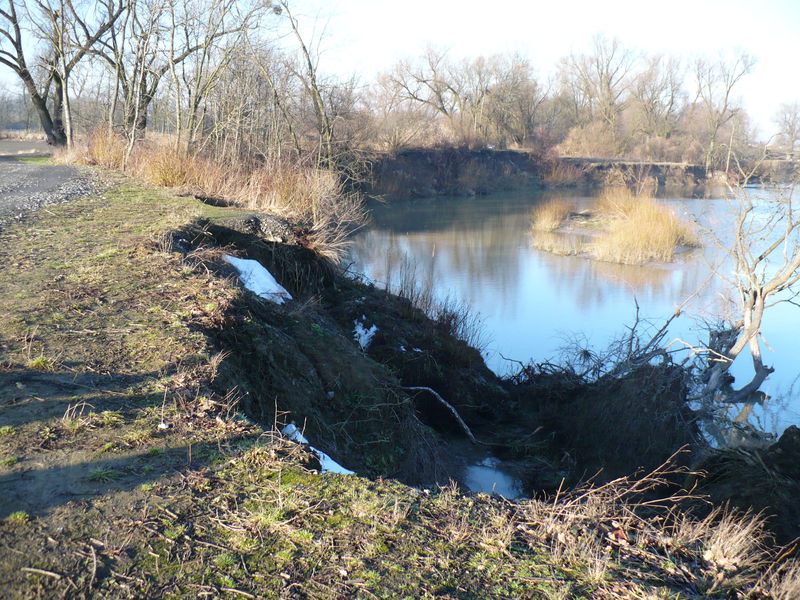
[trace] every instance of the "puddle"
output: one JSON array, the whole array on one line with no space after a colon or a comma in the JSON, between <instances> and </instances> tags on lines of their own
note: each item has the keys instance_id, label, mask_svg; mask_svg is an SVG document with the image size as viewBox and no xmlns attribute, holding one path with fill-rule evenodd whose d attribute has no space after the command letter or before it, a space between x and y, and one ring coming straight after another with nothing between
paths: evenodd
<instances>
[{"instance_id":1,"label":"puddle","mask_svg":"<svg viewBox=\"0 0 800 600\"><path fill-rule=\"evenodd\" d=\"M520 499L523 495L522 484L520 480L500 470L499 466L501 461L494 457L486 457L478 463L465 467L464 483L472 492L494 493L511 500Z\"/></svg>"}]
</instances>

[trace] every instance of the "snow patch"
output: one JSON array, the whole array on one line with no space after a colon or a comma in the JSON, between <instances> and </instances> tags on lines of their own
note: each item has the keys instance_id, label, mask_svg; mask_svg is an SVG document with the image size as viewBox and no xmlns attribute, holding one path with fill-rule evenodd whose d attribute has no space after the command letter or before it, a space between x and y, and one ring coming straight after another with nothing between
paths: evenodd
<instances>
[{"instance_id":1,"label":"snow patch","mask_svg":"<svg viewBox=\"0 0 800 600\"><path fill-rule=\"evenodd\" d=\"M257 261L250 259L243 259L224 254L223 259L234 267L239 273L239 277L245 287L262 298L272 301L278 304L282 304L292 298L288 291L279 284L268 270Z\"/></svg>"},{"instance_id":2,"label":"snow patch","mask_svg":"<svg viewBox=\"0 0 800 600\"><path fill-rule=\"evenodd\" d=\"M359 344L362 350L366 350L369 346L375 334L378 330L377 326L373 324L368 330L363 322L367 320L364 314L360 320L354 320L354 338Z\"/></svg>"},{"instance_id":3,"label":"snow patch","mask_svg":"<svg viewBox=\"0 0 800 600\"><path fill-rule=\"evenodd\" d=\"M345 468L340 465L325 453L309 445L309 450L316 454L320 462L322 473L333 473L349 475L355 474L354 472ZM302 434L295 424L290 423L281 430L282 435L295 442L302 444L309 444L309 442Z\"/></svg>"},{"instance_id":4,"label":"snow patch","mask_svg":"<svg viewBox=\"0 0 800 600\"><path fill-rule=\"evenodd\" d=\"M295 424L291 423L284 427L281 431L282 435L283 435L292 441L302 444L309 444L308 440L302 435L301 431L297 428Z\"/></svg>"}]
</instances>

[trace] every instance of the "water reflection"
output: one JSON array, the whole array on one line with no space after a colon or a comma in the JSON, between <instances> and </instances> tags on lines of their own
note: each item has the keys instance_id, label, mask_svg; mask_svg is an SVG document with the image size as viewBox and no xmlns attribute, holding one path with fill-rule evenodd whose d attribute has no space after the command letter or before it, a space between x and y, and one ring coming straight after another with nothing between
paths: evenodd
<instances>
[{"instance_id":1,"label":"water reflection","mask_svg":"<svg viewBox=\"0 0 800 600\"><path fill-rule=\"evenodd\" d=\"M432 199L374 207L373 224L356 238L352 251L353 268L381 285L396 284L411 270L417 286L430 287L437 298L451 297L464 301L480 314L493 341L487 353L487 362L496 372L504 373L513 368L499 354L519 360L557 360L565 341L581 336L596 347L603 347L633 321L637 302L641 317L659 322L668 316L690 296L695 295L685 310L689 314L712 318L719 314L723 283L709 278L710 264L719 264L722 252L714 245L680 256L674 264L635 266L600 262L578 256L561 256L531 247L530 211L554 196L540 193L519 193L480 198ZM800 311L792 305L778 305L766 317L764 336L777 351L764 357L777 368L765 389L772 399L763 406L756 406L741 418L776 432L796 421L800 402L789 385L800 369L800 347L794 339L800 331ZM730 221L730 207L726 199L673 199L664 199L680 212L691 214L712 231L722 232ZM671 335L694 343L705 338L702 324L687 316L675 322ZM590 209L595 201L592 197L567 198L579 210ZM740 359L732 374L745 379L748 365Z\"/></svg>"}]
</instances>

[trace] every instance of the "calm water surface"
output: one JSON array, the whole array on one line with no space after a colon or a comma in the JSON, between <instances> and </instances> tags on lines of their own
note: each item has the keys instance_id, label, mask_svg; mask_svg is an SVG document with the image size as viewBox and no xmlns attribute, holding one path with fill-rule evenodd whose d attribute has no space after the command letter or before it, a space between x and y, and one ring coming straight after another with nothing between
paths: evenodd
<instances>
[{"instance_id":1,"label":"calm water surface","mask_svg":"<svg viewBox=\"0 0 800 600\"><path fill-rule=\"evenodd\" d=\"M437 198L375 206L371 226L358 235L351 251L354 269L382 286L396 284L410 264L419 286L429 286L437 297L463 301L479 313L484 323L487 340L484 354L490 367L501 375L512 371L517 365L505 359L558 362L576 341L601 351L634 322L636 301L642 318L660 326L689 296L695 295L671 329L669 339L678 338L693 343L706 338L699 320L719 314L725 283L709 278L710 264L719 259L713 242L701 250L685 253L674 264L637 267L604 263L581 257L559 256L531 247L531 234L529 225L531 210L543 201L562 194L531 192L477 197ZM744 411L750 423L764 430L779 433L790 424L800 424L800 387L792 389L800 371L800 308L785 303L770 310L763 332L771 349L765 349L765 362L777 368L762 389L771 397L763 405ZM723 237L730 226L731 203L721 197L712 199L662 198L677 210L691 216ZM741 355L732 372L743 382L750 372L747 357ZM594 197L567 197L580 208L592 208Z\"/></svg>"}]
</instances>

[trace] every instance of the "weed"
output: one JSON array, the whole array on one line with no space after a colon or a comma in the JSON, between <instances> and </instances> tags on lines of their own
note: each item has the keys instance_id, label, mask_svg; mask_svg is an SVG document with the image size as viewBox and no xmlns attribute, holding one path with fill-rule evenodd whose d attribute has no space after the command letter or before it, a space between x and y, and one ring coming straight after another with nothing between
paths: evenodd
<instances>
[{"instance_id":1,"label":"weed","mask_svg":"<svg viewBox=\"0 0 800 600\"><path fill-rule=\"evenodd\" d=\"M1 459L0 460L0 466L7 467L11 467L19 463L19 458L15 457L9 457Z\"/></svg>"},{"instance_id":2,"label":"weed","mask_svg":"<svg viewBox=\"0 0 800 600\"><path fill-rule=\"evenodd\" d=\"M90 472L90 473L87 477L88 480L94 482L108 482L120 479L124 476L123 472L117 469L111 468L99 468Z\"/></svg>"},{"instance_id":3,"label":"weed","mask_svg":"<svg viewBox=\"0 0 800 600\"><path fill-rule=\"evenodd\" d=\"M17 432L16 428L12 426L8 425L0 427L0 436L2 436L15 435Z\"/></svg>"},{"instance_id":4,"label":"weed","mask_svg":"<svg viewBox=\"0 0 800 600\"><path fill-rule=\"evenodd\" d=\"M110 427L118 426L123 423L123 418L121 414L117 411L103 411L94 417L101 426Z\"/></svg>"},{"instance_id":5,"label":"weed","mask_svg":"<svg viewBox=\"0 0 800 600\"><path fill-rule=\"evenodd\" d=\"M55 362L51 359L45 356L41 355L30 360L26 364L27 368L37 371L47 372L51 372L55 370Z\"/></svg>"},{"instance_id":6,"label":"weed","mask_svg":"<svg viewBox=\"0 0 800 600\"><path fill-rule=\"evenodd\" d=\"M181 524L179 524L171 527L167 527L164 531L165 537L172 540L176 540L180 538L186 534L188 530L186 526Z\"/></svg>"},{"instance_id":7,"label":"weed","mask_svg":"<svg viewBox=\"0 0 800 600\"><path fill-rule=\"evenodd\" d=\"M215 556L213 560L216 566L220 568L227 568L231 567L239 563L238 557L230 553L222 553Z\"/></svg>"},{"instance_id":8,"label":"weed","mask_svg":"<svg viewBox=\"0 0 800 600\"><path fill-rule=\"evenodd\" d=\"M5 519L7 522L16 523L26 523L30 521L30 517L28 513L24 511L16 511L9 514Z\"/></svg>"}]
</instances>

